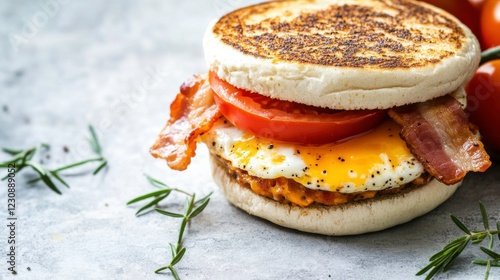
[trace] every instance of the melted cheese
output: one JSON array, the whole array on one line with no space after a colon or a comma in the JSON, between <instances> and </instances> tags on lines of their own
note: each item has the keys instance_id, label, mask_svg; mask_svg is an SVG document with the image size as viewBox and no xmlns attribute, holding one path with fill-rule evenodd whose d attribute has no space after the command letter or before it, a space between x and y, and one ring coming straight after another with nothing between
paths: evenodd
<instances>
[{"instance_id":1,"label":"melted cheese","mask_svg":"<svg viewBox=\"0 0 500 280\"><path fill-rule=\"evenodd\" d=\"M405 142L399 137L399 126L391 120L387 120L368 133L342 143L335 143L318 146L306 146L280 142L258 137L244 132L224 121L220 121L209 132L202 136L202 140L208 145L212 146L211 150L223 158L231 162L233 166L246 171L251 175L269 179L283 177L295 180L304 186L311 189L347 193L366 191L374 191L397 187L412 181L421 175L424 171L423 167L415 158L408 149Z\"/></svg>"}]
</instances>

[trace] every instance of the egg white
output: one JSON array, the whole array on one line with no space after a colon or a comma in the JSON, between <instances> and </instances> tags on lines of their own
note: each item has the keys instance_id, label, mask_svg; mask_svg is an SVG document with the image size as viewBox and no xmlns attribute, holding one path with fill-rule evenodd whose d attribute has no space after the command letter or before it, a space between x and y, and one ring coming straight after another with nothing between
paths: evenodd
<instances>
[{"instance_id":1,"label":"egg white","mask_svg":"<svg viewBox=\"0 0 500 280\"><path fill-rule=\"evenodd\" d=\"M348 193L367 191L376 191L396 187L408 183L417 178L425 171L422 164L418 162L412 154L407 151L396 155L398 160L390 159L387 153L381 152L368 158L372 161L375 157L377 162L363 162L362 155L341 158L332 153L317 154L313 157L322 158L328 158L333 164L318 166L311 160L311 156L305 157L304 154L319 153L317 148L280 142L258 137L244 132L234 126L225 120L221 120L216 123L211 130L202 136L201 140L207 144L212 152L227 160L235 167L246 171L251 175L262 178L271 179L282 177L295 180L310 189ZM347 164L355 161L362 162L364 167L358 170L355 166L347 170L338 168L343 161ZM332 183L331 179L336 176L343 178L341 182ZM372 144L375 152L381 149L376 147L379 143ZM365 143L360 139L360 145L370 145ZM370 148L363 147L371 154ZM328 144L323 150L328 151Z\"/></svg>"}]
</instances>

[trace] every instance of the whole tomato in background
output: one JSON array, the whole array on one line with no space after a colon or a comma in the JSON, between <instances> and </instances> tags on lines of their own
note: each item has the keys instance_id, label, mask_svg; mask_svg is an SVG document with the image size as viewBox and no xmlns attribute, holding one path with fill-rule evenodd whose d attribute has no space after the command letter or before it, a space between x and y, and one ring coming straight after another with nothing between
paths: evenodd
<instances>
[{"instance_id":1,"label":"whole tomato in background","mask_svg":"<svg viewBox=\"0 0 500 280\"><path fill-rule=\"evenodd\" d=\"M486 0L469 0L469 1L474 8L479 11L480 11L483 5Z\"/></svg>"},{"instance_id":2,"label":"whole tomato in background","mask_svg":"<svg viewBox=\"0 0 500 280\"><path fill-rule=\"evenodd\" d=\"M500 45L500 0L486 0L482 6L480 23L482 39L485 48L489 48Z\"/></svg>"},{"instance_id":3,"label":"whole tomato in background","mask_svg":"<svg viewBox=\"0 0 500 280\"><path fill-rule=\"evenodd\" d=\"M500 152L500 59L496 59L485 63L479 67L471 81L466 86L468 106L467 109L470 114L471 122L477 125L483 138L483 142L492 149Z\"/></svg>"}]
</instances>

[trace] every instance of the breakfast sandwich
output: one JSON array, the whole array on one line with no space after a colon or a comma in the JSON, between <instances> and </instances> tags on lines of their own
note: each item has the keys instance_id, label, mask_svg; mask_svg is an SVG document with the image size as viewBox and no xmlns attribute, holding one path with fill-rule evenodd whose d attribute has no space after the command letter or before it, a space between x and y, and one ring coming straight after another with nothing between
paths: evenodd
<instances>
[{"instance_id":1,"label":"breakfast sandwich","mask_svg":"<svg viewBox=\"0 0 500 280\"><path fill-rule=\"evenodd\" d=\"M476 128L466 118L464 84L472 77L480 59L480 48L477 40L468 28L448 13L425 3L409 0L293 0L268 2L238 9L223 16L208 27L204 37L204 47L208 73L195 76L181 86L180 92L170 106L170 118L151 149L152 156L166 160L171 169L185 170L195 153L197 143L205 143L210 153L213 178L231 203L251 214L286 227L308 232L332 235L348 235L376 231L401 224L430 211L452 196L468 171L483 172L491 165Z\"/></svg>"}]
</instances>

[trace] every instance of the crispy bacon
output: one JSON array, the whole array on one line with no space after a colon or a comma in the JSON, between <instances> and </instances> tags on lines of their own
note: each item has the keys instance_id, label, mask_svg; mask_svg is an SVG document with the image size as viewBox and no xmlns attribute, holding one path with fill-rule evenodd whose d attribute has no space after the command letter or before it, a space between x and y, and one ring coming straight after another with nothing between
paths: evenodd
<instances>
[{"instance_id":1,"label":"crispy bacon","mask_svg":"<svg viewBox=\"0 0 500 280\"><path fill-rule=\"evenodd\" d=\"M484 172L491 164L488 156L481 141L474 136L470 129L466 114L460 107L460 103L448 95L422 103L408 105L391 109L389 113L392 119L402 126L400 134L413 154L418 158L428 172L442 182L449 185L460 182L468 171Z\"/></svg>"},{"instance_id":2,"label":"crispy bacon","mask_svg":"<svg viewBox=\"0 0 500 280\"><path fill-rule=\"evenodd\" d=\"M170 168L177 170L185 170L190 163L192 158L195 154L197 137L210 129L216 120L222 116L213 99L212 91L205 75L194 76L194 77L182 85L178 94L170 107L170 118L154 144L150 149L150 153L155 157L165 159Z\"/></svg>"}]
</instances>

